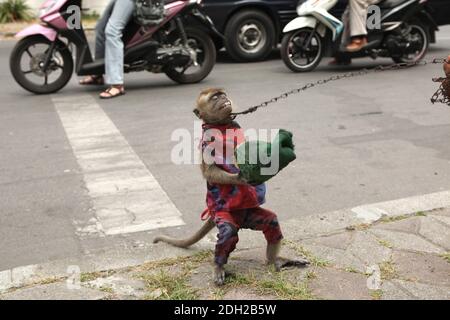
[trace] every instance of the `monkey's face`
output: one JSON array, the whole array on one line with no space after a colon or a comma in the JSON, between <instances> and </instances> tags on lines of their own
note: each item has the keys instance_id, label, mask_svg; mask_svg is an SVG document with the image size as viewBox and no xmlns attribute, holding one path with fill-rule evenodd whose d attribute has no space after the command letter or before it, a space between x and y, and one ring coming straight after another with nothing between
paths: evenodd
<instances>
[{"instance_id":1,"label":"monkey's face","mask_svg":"<svg viewBox=\"0 0 450 320\"><path fill-rule=\"evenodd\" d=\"M229 116L229 115L232 111L232 103L230 99L227 96L225 92L218 92L210 97L210 101L212 110L216 113L225 115Z\"/></svg>"},{"instance_id":2,"label":"monkey's face","mask_svg":"<svg viewBox=\"0 0 450 320\"><path fill-rule=\"evenodd\" d=\"M230 116L233 111L233 104L224 91L220 90L213 90L203 93L199 98L197 108L195 111L198 116L206 123L210 123L225 122L230 120Z\"/></svg>"}]
</instances>

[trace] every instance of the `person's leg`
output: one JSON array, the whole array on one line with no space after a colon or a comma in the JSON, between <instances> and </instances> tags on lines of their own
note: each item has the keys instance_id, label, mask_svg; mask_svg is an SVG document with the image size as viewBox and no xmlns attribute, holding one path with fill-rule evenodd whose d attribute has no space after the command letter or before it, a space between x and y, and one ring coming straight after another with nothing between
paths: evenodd
<instances>
[{"instance_id":1,"label":"person's leg","mask_svg":"<svg viewBox=\"0 0 450 320\"><path fill-rule=\"evenodd\" d=\"M95 32L96 36L95 41L95 60L103 59L105 56L105 30L108 22L111 16L116 0L110 0L101 17L96 25Z\"/></svg>"},{"instance_id":2,"label":"person's leg","mask_svg":"<svg viewBox=\"0 0 450 320\"><path fill-rule=\"evenodd\" d=\"M366 36L367 34L366 24L367 16L368 0L349 0L349 16L350 36L353 37L362 36Z\"/></svg>"},{"instance_id":3,"label":"person's leg","mask_svg":"<svg viewBox=\"0 0 450 320\"><path fill-rule=\"evenodd\" d=\"M133 14L135 5L133 0L116 0L113 10L105 30L105 72L106 83L112 86L108 90L101 94L101 98L110 98L124 93L123 84L124 70L123 72L124 58L124 45L122 39L122 34L123 30L129 21Z\"/></svg>"},{"instance_id":4,"label":"person's leg","mask_svg":"<svg viewBox=\"0 0 450 320\"><path fill-rule=\"evenodd\" d=\"M95 60L103 59L105 55L105 29L108 21L112 13L116 0L110 0L101 17L96 25L95 32ZM103 76L95 75L90 75L79 81L80 85L101 85L104 83Z\"/></svg>"},{"instance_id":5,"label":"person's leg","mask_svg":"<svg viewBox=\"0 0 450 320\"><path fill-rule=\"evenodd\" d=\"M342 16L342 21L344 25L344 28L343 33L341 39L341 46L346 46L350 41L349 15L350 10L348 5ZM352 63L351 58L350 58L344 54L338 52L334 54L333 58L329 63L329 65L336 66L346 66L351 64Z\"/></svg>"},{"instance_id":6,"label":"person's leg","mask_svg":"<svg viewBox=\"0 0 450 320\"><path fill-rule=\"evenodd\" d=\"M379 0L349 0L349 18L350 34L352 41L347 47L347 51L353 52L358 51L367 44L367 11L369 6L375 4L379 2Z\"/></svg>"},{"instance_id":7,"label":"person's leg","mask_svg":"<svg viewBox=\"0 0 450 320\"><path fill-rule=\"evenodd\" d=\"M350 38L350 7L348 4L342 16L342 22L344 25L344 30L343 32L341 44L343 45L347 45L351 39Z\"/></svg>"}]
</instances>

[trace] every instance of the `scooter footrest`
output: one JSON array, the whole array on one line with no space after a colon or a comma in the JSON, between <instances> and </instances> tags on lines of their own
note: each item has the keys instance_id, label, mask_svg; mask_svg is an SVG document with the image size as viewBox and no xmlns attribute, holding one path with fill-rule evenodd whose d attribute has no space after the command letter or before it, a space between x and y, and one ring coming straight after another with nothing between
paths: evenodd
<instances>
[{"instance_id":1,"label":"scooter footrest","mask_svg":"<svg viewBox=\"0 0 450 320\"><path fill-rule=\"evenodd\" d=\"M81 69L78 73L80 75L103 75L105 72L105 63L104 59L100 59L93 62L83 65Z\"/></svg>"}]
</instances>

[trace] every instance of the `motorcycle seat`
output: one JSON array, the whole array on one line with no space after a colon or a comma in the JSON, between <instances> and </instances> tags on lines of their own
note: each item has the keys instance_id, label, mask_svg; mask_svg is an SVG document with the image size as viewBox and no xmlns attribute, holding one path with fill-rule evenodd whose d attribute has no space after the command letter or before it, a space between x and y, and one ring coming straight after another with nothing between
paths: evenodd
<instances>
[{"instance_id":1,"label":"motorcycle seat","mask_svg":"<svg viewBox=\"0 0 450 320\"><path fill-rule=\"evenodd\" d=\"M397 6L409 0L384 0L377 4L380 8L381 9L389 9Z\"/></svg>"}]
</instances>

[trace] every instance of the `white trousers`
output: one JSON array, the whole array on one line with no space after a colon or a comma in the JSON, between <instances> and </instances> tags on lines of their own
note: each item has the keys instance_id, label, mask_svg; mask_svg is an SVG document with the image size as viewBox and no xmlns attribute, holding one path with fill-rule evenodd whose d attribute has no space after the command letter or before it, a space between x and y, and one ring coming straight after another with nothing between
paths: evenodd
<instances>
[{"instance_id":1,"label":"white trousers","mask_svg":"<svg viewBox=\"0 0 450 320\"><path fill-rule=\"evenodd\" d=\"M362 36L367 35L367 27L366 29L367 21L367 11L369 6L379 3L382 0L349 0L349 3L345 11L342 19L345 25L346 32L346 36L343 38L348 40L349 37Z\"/></svg>"}]
</instances>

